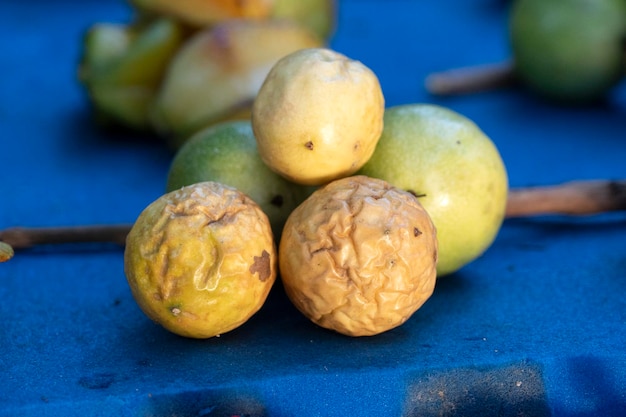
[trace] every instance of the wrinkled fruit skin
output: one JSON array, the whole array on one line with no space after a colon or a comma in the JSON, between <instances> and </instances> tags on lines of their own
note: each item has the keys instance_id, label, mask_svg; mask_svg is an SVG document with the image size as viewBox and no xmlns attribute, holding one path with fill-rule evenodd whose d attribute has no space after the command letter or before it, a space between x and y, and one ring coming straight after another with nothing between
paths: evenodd
<instances>
[{"instance_id":1,"label":"wrinkled fruit skin","mask_svg":"<svg viewBox=\"0 0 626 417\"><path fill-rule=\"evenodd\" d=\"M384 99L380 84L375 74L363 64L327 48L311 48L297 51L286 56L277 62L270 71L261 87L252 107L252 123L261 157L269 167L293 182L308 185L320 185L352 174L365 164L374 151L383 127Z\"/></svg>"},{"instance_id":2,"label":"wrinkled fruit skin","mask_svg":"<svg viewBox=\"0 0 626 417\"><path fill-rule=\"evenodd\" d=\"M252 198L269 218L275 237L279 237L288 215L308 196L309 192L301 186L288 181L268 168L260 158L251 125L249 120L223 122L204 129L193 135L177 152L173 159L168 174L166 189L169 192L187 185L207 181L213 181L234 187Z\"/></svg>"},{"instance_id":3,"label":"wrinkled fruit skin","mask_svg":"<svg viewBox=\"0 0 626 417\"><path fill-rule=\"evenodd\" d=\"M361 176L353 176L334 181L316 191L296 209L288 219L279 246L279 262L281 277L288 297L301 312L316 324L349 336L368 336L381 333L401 325L432 295L436 280L437 244L436 231L430 218L415 197L380 180Z\"/></svg>"},{"instance_id":4,"label":"wrinkled fruit skin","mask_svg":"<svg viewBox=\"0 0 626 417\"><path fill-rule=\"evenodd\" d=\"M276 278L277 270L276 251L268 219L255 202L236 189L214 182L203 182L168 193L151 203L138 217L127 238L124 260L125 273L133 296L146 315L173 333L190 338L209 338L232 330L244 323L263 305Z\"/></svg>"},{"instance_id":5,"label":"wrinkled fruit skin","mask_svg":"<svg viewBox=\"0 0 626 417\"><path fill-rule=\"evenodd\" d=\"M626 35L626 3L622 0L563 0L557 1L535 0L517 0L513 5L510 23L510 38L518 78L533 91L544 97L566 103L580 103L598 99L605 95L623 76L624 60L623 42Z\"/></svg>"},{"instance_id":6,"label":"wrinkled fruit skin","mask_svg":"<svg viewBox=\"0 0 626 417\"><path fill-rule=\"evenodd\" d=\"M508 179L505 166L498 150L489 137L471 120L447 108L428 104L411 104L387 108L385 116L385 127L373 156L359 173L384 180L417 196L421 204L428 212L437 229L439 248L438 277L455 272L484 253L494 240L504 219L508 192Z\"/></svg>"}]
</instances>

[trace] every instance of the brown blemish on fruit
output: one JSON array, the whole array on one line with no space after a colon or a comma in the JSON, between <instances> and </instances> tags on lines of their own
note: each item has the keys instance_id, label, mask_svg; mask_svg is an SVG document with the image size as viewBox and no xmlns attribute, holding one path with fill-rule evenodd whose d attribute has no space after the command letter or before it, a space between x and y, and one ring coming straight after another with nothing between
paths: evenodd
<instances>
[{"instance_id":1,"label":"brown blemish on fruit","mask_svg":"<svg viewBox=\"0 0 626 417\"><path fill-rule=\"evenodd\" d=\"M207 56L216 56L216 62L220 63L226 67L230 67L234 64L231 29L230 25L218 25L213 30L209 39Z\"/></svg>"},{"instance_id":2,"label":"brown blemish on fruit","mask_svg":"<svg viewBox=\"0 0 626 417\"><path fill-rule=\"evenodd\" d=\"M207 181L181 188L163 195L144 210L128 233L124 257L124 268L133 297L149 318L176 334L186 337L203 339L213 337L236 328L251 317L265 301L277 274L276 251L270 223L259 206L242 192L218 182ZM233 300L238 306L235 312L231 307ZM222 278L226 276L238 276L236 280Z\"/></svg>"},{"instance_id":3,"label":"brown blemish on fruit","mask_svg":"<svg viewBox=\"0 0 626 417\"><path fill-rule=\"evenodd\" d=\"M254 261L249 270L251 274L259 273L259 280L263 282L267 280L271 275L270 255L265 249L260 256L255 256Z\"/></svg>"},{"instance_id":4,"label":"brown blemish on fruit","mask_svg":"<svg viewBox=\"0 0 626 417\"><path fill-rule=\"evenodd\" d=\"M314 149L314 145L312 141L307 141L309 142L306 142L304 146L309 150L313 150Z\"/></svg>"},{"instance_id":5,"label":"brown blemish on fruit","mask_svg":"<svg viewBox=\"0 0 626 417\"><path fill-rule=\"evenodd\" d=\"M423 233L416 227L414 227L413 232L414 236L417 237L421 235Z\"/></svg>"},{"instance_id":6,"label":"brown blemish on fruit","mask_svg":"<svg viewBox=\"0 0 626 417\"><path fill-rule=\"evenodd\" d=\"M270 204L277 207L282 207L284 203L284 199L282 195L276 195L270 200Z\"/></svg>"}]
</instances>

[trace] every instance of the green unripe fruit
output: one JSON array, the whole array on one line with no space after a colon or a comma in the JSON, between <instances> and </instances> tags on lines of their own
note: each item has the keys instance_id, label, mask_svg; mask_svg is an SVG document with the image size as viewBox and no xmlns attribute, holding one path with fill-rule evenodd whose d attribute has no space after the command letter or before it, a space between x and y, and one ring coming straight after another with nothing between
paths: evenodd
<instances>
[{"instance_id":1,"label":"green unripe fruit","mask_svg":"<svg viewBox=\"0 0 626 417\"><path fill-rule=\"evenodd\" d=\"M124 25L102 23L93 25L85 35L83 55L80 62L78 76L88 93L98 117L104 124L109 123L140 130L149 130L148 111L158 91L161 81L169 62L185 39L184 30L177 22L165 19L159 19L146 24Z\"/></svg>"},{"instance_id":2,"label":"green unripe fruit","mask_svg":"<svg viewBox=\"0 0 626 417\"><path fill-rule=\"evenodd\" d=\"M258 154L256 142L250 121L226 121L204 129L192 136L177 152L170 167L167 180L166 191L173 191L184 186L206 181L212 181L231 186L246 194L259 205L270 221L275 236L279 236L285 221L293 209L311 192L304 187L290 182L272 171L265 165Z\"/></svg>"},{"instance_id":3,"label":"green unripe fruit","mask_svg":"<svg viewBox=\"0 0 626 417\"><path fill-rule=\"evenodd\" d=\"M623 43L626 33L626 3L622 0L519 0L513 5L510 23L510 40L515 63L516 74L524 85L543 96L565 102L583 102L601 98L622 78L624 66L624 52Z\"/></svg>"}]
</instances>

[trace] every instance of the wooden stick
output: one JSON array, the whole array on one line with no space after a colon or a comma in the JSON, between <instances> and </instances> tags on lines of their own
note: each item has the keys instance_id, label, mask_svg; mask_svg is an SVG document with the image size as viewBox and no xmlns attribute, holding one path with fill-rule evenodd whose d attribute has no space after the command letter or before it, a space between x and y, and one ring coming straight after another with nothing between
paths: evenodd
<instances>
[{"instance_id":1,"label":"wooden stick","mask_svg":"<svg viewBox=\"0 0 626 417\"><path fill-rule=\"evenodd\" d=\"M540 215L591 215L605 212L626 210L626 180L590 180L588 181L574 181L552 186L539 186L524 188L514 188L509 191L505 218L525 217ZM0 231L0 263L13 257L13 249L23 249L42 244L54 244L88 242L107 242L123 245L133 224L119 224L115 225L101 225L35 228L14 227Z\"/></svg>"},{"instance_id":2,"label":"wooden stick","mask_svg":"<svg viewBox=\"0 0 626 417\"><path fill-rule=\"evenodd\" d=\"M605 212L626 210L626 180L613 181L609 180L590 180L588 181L573 181L558 185L512 189L509 193L506 212L507 218L550 214L573 215L590 215Z\"/></svg>"},{"instance_id":3,"label":"wooden stick","mask_svg":"<svg viewBox=\"0 0 626 417\"><path fill-rule=\"evenodd\" d=\"M132 225L130 224L120 224L116 225L100 225L78 226L28 228L24 227L13 227L0 231L0 241L5 243L16 249L20 249L29 248L41 244L55 244L89 242L106 242L124 245L126 237Z\"/></svg>"},{"instance_id":4,"label":"wooden stick","mask_svg":"<svg viewBox=\"0 0 626 417\"><path fill-rule=\"evenodd\" d=\"M500 88L514 84L516 80L513 61L509 61L459 68L430 74L425 81L425 87L429 93L436 95L454 95L465 94L483 91Z\"/></svg>"}]
</instances>

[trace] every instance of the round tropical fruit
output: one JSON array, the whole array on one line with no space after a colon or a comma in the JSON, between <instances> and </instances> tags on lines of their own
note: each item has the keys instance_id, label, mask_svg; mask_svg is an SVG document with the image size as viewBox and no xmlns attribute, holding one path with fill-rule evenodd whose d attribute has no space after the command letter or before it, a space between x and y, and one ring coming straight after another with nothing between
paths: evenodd
<instances>
[{"instance_id":1,"label":"round tropical fruit","mask_svg":"<svg viewBox=\"0 0 626 417\"><path fill-rule=\"evenodd\" d=\"M259 91L252 108L252 123L261 157L270 168L294 182L310 185L318 185L353 174L368 160L374 151L383 127L384 99L380 84L375 74L366 66L339 53L325 48L309 48L294 52L279 60L271 69Z\"/></svg>"},{"instance_id":2,"label":"round tropical fruit","mask_svg":"<svg viewBox=\"0 0 626 417\"><path fill-rule=\"evenodd\" d=\"M384 181L364 176L354 176L336 180L317 190L295 210L287 220L279 246L279 270L287 295L296 307L313 322L321 326L349 336L367 336L381 333L401 325L432 295L436 280L437 246L436 231L428 214L413 195L392 186Z\"/></svg>"},{"instance_id":3,"label":"round tropical fruit","mask_svg":"<svg viewBox=\"0 0 626 417\"><path fill-rule=\"evenodd\" d=\"M165 194L153 202L141 213L128 235L124 257L125 272L133 297L146 315L173 333L192 338L209 338L232 330L244 323L263 305L276 278L277 270L276 250L268 219L256 203L236 189L214 182L202 182Z\"/></svg>"},{"instance_id":4,"label":"round tropical fruit","mask_svg":"<svg viewBox=\"0 0 626 417\"><path fill-rule=\"evenodd\" d=\"M561 0L557 1L535 0L518 0L513 3L510 22L510 40L515 62L517 76L532 90L546 97L564 102L583 102L601 98L622 79L624 72L624 40L626 36L626 3L622 0Z\"/></svg>"},{"instance_id":5,"label":"round tropical fruit","mask_svg":"<svg viewBox=\"0 0 626 417\"><path fill-rule=\"evenodd\" d=\"M310 192L300 185L290 182L268 168L260 158L251 125L249 120L223 122L204 129L192 136L176 153L169 170L166 188L167 192L199 182L213 181L232 186L252 198L269 218L275 236L278 237L289 214Z\"/></svg>"},{"instance_id":6,"label":"round tropical fruit","mask_svg":"<svg viewBox=\"0 0 626 417\"><path fill-rule=\"evenodd\" d=\"M439 247L438 277L453 273L482 254L493 242L503 222L507 202L508 180L506 169L498 150L489 137L471 120L447 108L426 104L412 104L393 107L386 110L384 130L374 155L358 173L382 179L417 196L421 204L428 212L437 228Z\"/></svg>"}]
</instances>

